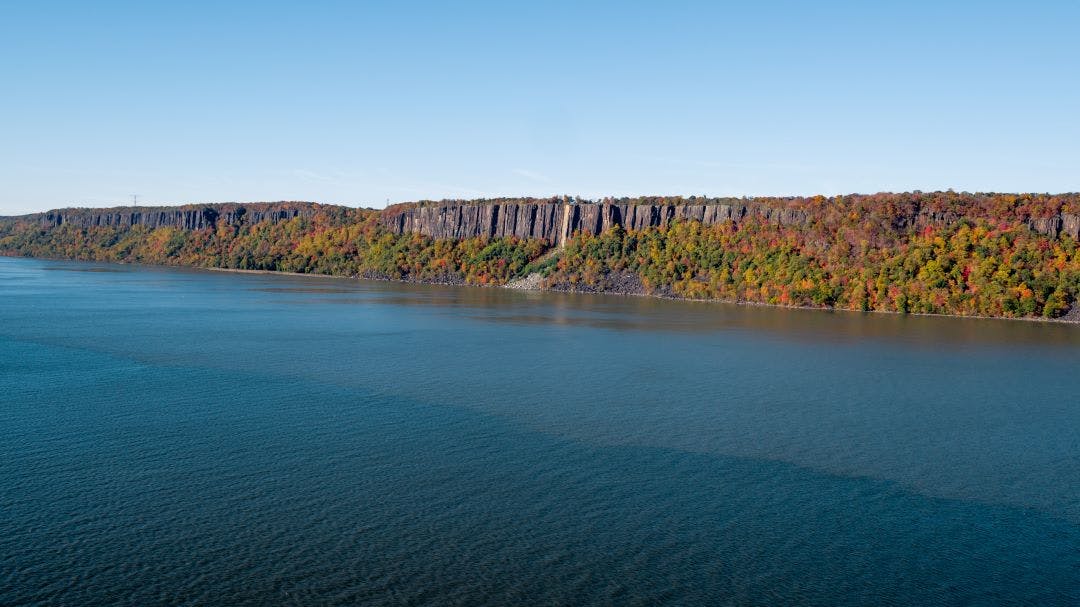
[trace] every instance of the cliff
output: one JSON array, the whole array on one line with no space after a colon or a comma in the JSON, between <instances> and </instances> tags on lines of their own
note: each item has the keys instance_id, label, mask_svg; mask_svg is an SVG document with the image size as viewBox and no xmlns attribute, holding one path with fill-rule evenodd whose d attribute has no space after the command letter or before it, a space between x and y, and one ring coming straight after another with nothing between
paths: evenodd
<instances>
[{"instance_id":1,"label":"cliff","mask_svg":"<svg viewBox=\"0 0 1080 607\"><path fill-rule=\"evenodd\" d=\"M439 239L459 239L479 236L533 238L544 239L554 243L563 243L571 234L581 231L595 235L617 225L630 229L664 226L675 220L695 220L710 224L726 221L738 221L751 214L782 225L801 224L808 220L803 210L778 208L750 202L739 204L672 204L656 205L646 204L582 203L563 201L525 201L500 203L454 202L389 209L380 216L380 223L395 234L417 232Z\"/></svg>"},{"instance_id":2,"label":"cliff","mask_svg":"<svg viewBox=\"0 0 1080 607\"><path fill-rule=\"evenodd\" d=\"M1073 194L1055 195L975 194L947 192L857 195L841 197L719 198L643 197L587 201L568 198L428 201L395 205L378 213L377 223L395 235L418 233L438 239L459 240L476 237L539 239L561 245L574 233L599 234L615 226L635 230L665 226L674 221L699 221L704 224L739 223L751 218L767 224L802 227L827 232L849 223L852 217L895 233L932 226L944 228L965 220L984 221L992 225L1022 225L1052 239L1065 235L1080 240L1080 196ZM230 203L168 207L120 207L105 209L68 208L8 219L35 224L45 228L68 224L82 227L105 226L174 227L187 230L213 228L220 224L239 226L312 216L320 210L350 211L344 207L304 202L278 202L270 203Z\"/></svg>"},{"instance_id":3,"label":"cliff","mask_svg":"<svg viewBox=\"0 0 1080 607\"><path fill-rule=\"evenodd\" d=\"M1055 239L1064 234L1080 239L1080 213L1065 212L1063 203L1056 210L1030 209L1017 204L1006 212L999 209L986 209L985 205L943 204L925 200L916 195L890 195L878 205L874 197L849 197L846 203L834 204L834 200L824 199L831 208L812 198L734 199L677 199L673 201L643 199L591 202L565 199L476 201L450 201L407 204L389 208L380 215L379 223L394 234L419 233L439 239L460 239L480 236L536 238L559 244L576 232L598 234L616 225L635 230L664 226L674 221L699 221L706 225L728 222L738 223L750 217L781 226L828 225L846 209L859 215L882 215L876 219L895 231L930 226L946 227L966 219L1007 219L1021 223L1041 234Z\"/></svg>"},{"instance_id":4,"label":"cliff","mask_svg":"<svg viewBox=\"0 0 1080 607\"><path fill-rule=\"evenodd\" d=\"M394 234L420 233L439 239L459 240L481 236L492 237L516 236L525 239L543 239L553 243L562 243L575 232L600 233L616 225L629 229L664 226L675 220L695 220L710 224L726 221L739 221L751 214L780 225L804 224L808 219L806 211L751 202L691 204L687 203L670 203L664 204L572 202L560 199L522 199L508 202L471 201L451 201L397 205L378 212L378 223ZM236 226L283 221L299 216L310 217L321 208L344 208L305 202L280 202L276 203L230 203L168 207L69 208L5 219L35 224L43 228L71 225L82 227L111 226L120 227L143 226L151 229L166 226L189 230L213 228L220 224Z\"/></svg>"},{"instance_id":5,"label":"cliff","mask_svg":"<svg viewBox=\"0 0 1080 607\"><path fill-rule=\"evenodd\" d=\"M307 202L276 202L272 203L228 203L205 205L190 205L170 207L118 207L101 209L81 208L66 208L20 217L21 220L36 223L45 228L63 225L73 225L81 227L108 226L126 227L143 226L148 228L169 227L192 230L216 227L220 223L232 226L249 225L267 221L272 222L285 221L298 216L312 216L321 205Z\"/></svg>"}]
</instances>

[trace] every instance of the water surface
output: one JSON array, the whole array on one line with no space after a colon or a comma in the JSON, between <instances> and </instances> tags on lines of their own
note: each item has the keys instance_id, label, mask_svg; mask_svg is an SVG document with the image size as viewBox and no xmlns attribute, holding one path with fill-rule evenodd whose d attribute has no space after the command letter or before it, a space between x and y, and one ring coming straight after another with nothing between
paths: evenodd
<instances>
[{"instance_id":1,"label":"water surface","mask_svg":"<svg viewBox=\"0 0 1080 607\"><path fill-rule=\"evenodd\" d=\"M524 292L0 258L0 604L740 604L1079 604L1080 585L1080 327L1057 324L803 311L633 298Z\"/></svg>"}]
</instances>

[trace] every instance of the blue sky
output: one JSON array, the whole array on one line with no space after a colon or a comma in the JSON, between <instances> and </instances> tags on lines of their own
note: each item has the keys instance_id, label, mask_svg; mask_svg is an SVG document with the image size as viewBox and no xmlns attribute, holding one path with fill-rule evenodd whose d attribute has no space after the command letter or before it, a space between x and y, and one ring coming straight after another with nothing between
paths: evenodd
<instances>
[{"instance_id":1,"label":"blue sky","mask_svg":"<svg viewBox=\"0 0 1080 607\"><path fill-rule=\"evenodd\" d=\"M104 206L128 202L133 192L146 204L297 199L365 206L425 198L569 194L588 196L635 194L775 195L945 189L992 191L1078 191L1080 182L1080 3L909 2L905 3L771 2L492 2L128 3L40 2L0 3L0 215L66 206Z\"/></svg>"}]
</instances>

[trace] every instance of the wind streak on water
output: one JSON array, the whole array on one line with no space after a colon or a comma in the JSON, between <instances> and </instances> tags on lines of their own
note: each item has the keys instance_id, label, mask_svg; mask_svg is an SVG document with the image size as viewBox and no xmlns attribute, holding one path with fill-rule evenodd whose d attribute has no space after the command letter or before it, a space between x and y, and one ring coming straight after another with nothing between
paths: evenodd
<instances>
[{"instance_id":1,"label":"wind streak on water","mask_svg":"<svg viewBox=\"0 0 1080 607\"><path fill-rule=\"evenodd\" d=\"M1080 454L1076 327L1056 325L836 314L631 299L196 272L2 259L0 271L0 603L341 603L802 603L819 604L1004 603L1076 604L1080 581Z\"/></svg>"}]
</instances>

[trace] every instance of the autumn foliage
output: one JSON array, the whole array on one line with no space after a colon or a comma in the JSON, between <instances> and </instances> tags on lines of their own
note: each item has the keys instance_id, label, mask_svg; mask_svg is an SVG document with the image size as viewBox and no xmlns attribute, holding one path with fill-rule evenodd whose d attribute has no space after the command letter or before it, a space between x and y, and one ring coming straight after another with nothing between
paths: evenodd
<instances>
[{"instance_id":1,"label":"autumn foliage","mask_svg":"<svg viewBox=\"0 0 1080 607\"><path fill-rule=\"evenodd\" d=\"M1064 231L1049 233L1035 228L1068 213L1080 213L1080 196L1068 195L973 194L945 192L863 196L754 199L764 205L798 211L806 220L787 224L756 215L708 226L692 220L634 231L617 227L598 235L576 233L557 254L548 256L553 244L543 240L473 238L462 240L436 240L417 234L396 235L380 225L380 211L323 206L315 214L284 221L188 230L174 228L46 226L26 220L0 221L0 254L102 261L279 271L415 281L498 285L533 272L544 274L546 286L575 290L604 290L613 276L628 277L645 293L681 297L856 310L1014 317L1059 317L1070 311L1080 293L1080 250L1074 237ZM724 203L723 199L641 198L606 201L639 204Z\"/></svg>"}]
</instances>

